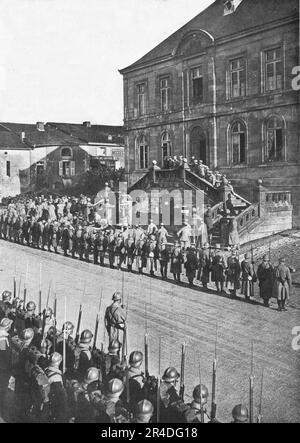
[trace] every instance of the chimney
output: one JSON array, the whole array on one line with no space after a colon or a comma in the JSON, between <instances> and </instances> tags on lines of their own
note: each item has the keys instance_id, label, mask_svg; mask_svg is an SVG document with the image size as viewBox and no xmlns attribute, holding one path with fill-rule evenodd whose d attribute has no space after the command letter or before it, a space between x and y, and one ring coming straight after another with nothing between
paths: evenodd
<instances>
[{"instance_id":1,"label":"chimney","mask_svg":"<svg viewBox=\"0 0 300 443\"><path fill-rule=\"evenodd\" d=\"M25 132L23 132L25 131L21 132L21 141L24 142L25 136Z\"/></svg>"},{"instance_id":2,"label":"chimney","mask_svg":"<svg viewBox=\"0 0 300 443\"><path fill-rule=\"evenodd\" d=\"M85 121L84 123L83 121L83 126L87 128L90 128L91 126L91 122L89 121Z\"/></svg>"},{"instance_id":3,"label":"chimney","mask_svg":"<svg viewBox=\"0 0 300 443\"><path fill-rule=\"evenodd\" d=\"M37 130L40 131L45 131L44 124L44 122L37 122L36 125Z\"/></svg>"}]
</instances>

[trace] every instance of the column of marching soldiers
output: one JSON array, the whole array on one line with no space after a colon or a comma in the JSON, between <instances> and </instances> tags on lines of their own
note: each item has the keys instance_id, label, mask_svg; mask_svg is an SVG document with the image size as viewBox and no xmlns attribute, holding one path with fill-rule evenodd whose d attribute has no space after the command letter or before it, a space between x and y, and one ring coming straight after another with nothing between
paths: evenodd
<instances>
[{"instance_id":1,"label":"column of marching soldiers","mask_svg":"<svg viewBox=\"0 0 300 443\"><path fill-rule=\"evenodd\" d=\"M67 320L67 303L65 297L65 309L64 322L60 331L56 322L57 298L55 293L53 304L53 308L49 307L50 284L46 304L43 310L41 289L39 293L38 308L33 301L27 302L28 294L25 286L23 301L18 297L15 278L13 292L4 290L0 304L0 415L6 422L98 423L218 423L216 398L217 380L217 331L215 357L213 363L211 403L211 411L209 407L209 389L202 383L201 372L201 364L199 364L199 383L193 390L193 399L191 403L185 403L185 371L186 345L182 344L181 365L181 373L175 367L169 367L161 374L161 338L159 342L159 371L156 377L149 373L149 340L146 332L143 352L136 350L128 354L128 331L127 316L122 293L117 291L112 298L112 304L106 308L104 320L109 339L108 350L104 349L104 344L97 348L101 306L103 295L102 290L96 320L94 333L89 330L81 330L82 308L85 288L79 310L77 326ZM250 377L250 399L248 407L242 404L236 405L232 410L233 423L255 423L253 402L254 388L253 368ZM262 423L262 406L256 421ZM262 375L261 398L262 403L263 376Z\"/></svg>"},{"instance_id":2,"label":"column of marching soldiers","mask_svg":"<svg viewBox=\"0 0 300 443\"><path fill-rule=\"evenodd\" d=\"M150 277L154 277L156 272L160 271L162 279L167 280L169 271L173 276L174 280L177 284L181 284L181 277L184 267L190 287L194 287L195 279L201 282L205 290L211 281L214 282L218 293L225 294L227 289L231 297L236 297L239 289L247 302L254 298L254 290L255 284L259 279L260 296L267 308L272 297L277 298L279 311L287 311L286 303L289 298L292 282L291 273L293 269L287 266L284 258L280 259L279 264L275 267L271 262L271 250L269 246L269 255L265 255L256 271L253 250L240 261L239 248L234 245L222 250L221 245L217 244L213 248L208 242L202 241L201 237L193 237L191 227L186 221L177 234L177 240L171 248L168 243L168 233L163 223L158 227L151 221L146 230L140 225L133 227L128 226L117 229L93 229L79 225L74 226L68 221L59 222L46 220L24 219L15 215L11 217L9 211L4 211L0 218L0 238L16 243L52 252L59 253L59 248L63 249L64 255L89 262L92 254L94 264L104 266L107 256L111 270L115 268L121 270L126 266L129 272L134 272L134 266L141 275L149 268Z\"/></svg>"}]
</instances>

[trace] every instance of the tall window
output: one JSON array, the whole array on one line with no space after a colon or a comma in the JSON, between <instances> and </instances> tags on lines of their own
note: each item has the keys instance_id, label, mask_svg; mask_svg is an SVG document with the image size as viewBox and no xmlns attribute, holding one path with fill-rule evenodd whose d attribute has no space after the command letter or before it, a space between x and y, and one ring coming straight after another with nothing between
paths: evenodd
<instances>
[{"instance_id":1,"label":"tall window","mask_svg":"<svg viewBox=\"0 0 300 443\"><path fill-rule=\"evenodd\" d=\"M280 47L276 49L268 50L265 54L265 70L266 80L265 78L266 91L270 91L281 90L283 85L283 70L282 51Z\"/></svg>"},{"instance_id":2,"label":"tall window","mask_svg":"<svg viewBox=\"0 0 300 443\"><path fill-rule=\"evenodd\" d=\"M163 134L162 139L162 156L163 162L167 157L171 156L171 143L169 133L168 134L167 132Z\"/></svg>"},{"instance_id":3,"label":"tall window","mask_svg":"<svg viewBox=\"0 0 300 443\"><path fill-rule=\"evenodd\" d=\"M232 125L231 130L231 141L232 159L232 163L237 165L246 163L246 128L244 124L240 122L237 122Z\"/></svg>"},{"instance_id":4,"label":"tall window","mask_svg":"<svg viewBox=\"0 0 300 443\"><path fill-rule=\"evenodd\" d=\"M192 87L192 93L193 101L197 103L199 103L203 102L203 78L202 67L197 67L199 68L192 69L191 73Z\"/></svg>"},{"instance_id":5,"label":"tall window","mask_svg":"<svg viewBox=\"0 0 300 443\"><path fill-rule=\"evenodd\" d=\"M149 163L149 148L145 136L141 136L138 143L138 153L139 169L148 169Z\"/></svg>"},{"instance_id":6,"label":"tall window","mask_svg":"<svg viewBox=\"0 0 300 443\"><path fill-rule=\"evenodd\" d=\"M138 113L140 116L145 115L146 111L146 84L144 83L137 85L137 91L138 109Z\"/></svg>"},{"instance_id":7,"label":"tall window","mask_svg":"<svg viewBox=\"0 0 300 443\"><path fill-rule=\"evenodd\" d=\"M161 105L161 109L164 113L164 111L168 111L170 107L170 79L168 78L164 78L160 80L160 89Z\"/></svg>"},{"instance_id":8,"label":"tall window","mask_svg":"<svg viewBox=\"0 0 300 443\"><path fill-rule=\"evenodd\" d=\"M231 98L244 97L246 94L246 62L244 58L238 58L230 62L230 94Z\"/></svg>"},{"instance_id":9,"label":"tall window","mask_svg":"<svg viewBox=\"0 0 300 443\"><path fill-rule=\"evenodd\" d=\"M7 177L11 177L11 163L10 161L6 161L6 175Z\"/></svg>"},{"instance_id":10,"label":"tall window","mask_svg":"<svg viewBox=\"0 0 300 443\"><path fill-rule=\"evenodd\" d=\"M64 160L59 162L59 176L66 177L64 178L69 178L75 176L75 161L72 161Z\"/></svg>"},{"instance_id":11,"label":"tall window","mask_svg":"<svg viewBox=\"0 0 300 443\"><path fill-rule=\"evenodd\" d=\"M268 120L267 125L267 142L265 156L266 161L272 162L275 161L284 161L284 134L283 123L281 119L275 117Z\"/></svg>"}]
</instances>

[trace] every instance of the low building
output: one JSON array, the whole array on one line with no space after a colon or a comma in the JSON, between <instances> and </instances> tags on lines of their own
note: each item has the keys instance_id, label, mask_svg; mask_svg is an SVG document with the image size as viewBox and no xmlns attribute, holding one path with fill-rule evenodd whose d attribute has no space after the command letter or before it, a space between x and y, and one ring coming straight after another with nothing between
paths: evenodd
<instances>
[{"instance_id":1,"label":"low building","mask_svg":"<svg viewBox=\"0 0 300 443\"><path fill-rule=\"evenodd\" d=\"M39 122L36 124L0 123L0 202L3 197L16 195L21 193L38 189L46 189L60 192L76 183L79 177L88 170L93 159L98 159L103 164L113 169L119 169L124 167L124 132L122 127L93 125L88 122L82 124L46 123Z\"/></svg>"}]
</instances>

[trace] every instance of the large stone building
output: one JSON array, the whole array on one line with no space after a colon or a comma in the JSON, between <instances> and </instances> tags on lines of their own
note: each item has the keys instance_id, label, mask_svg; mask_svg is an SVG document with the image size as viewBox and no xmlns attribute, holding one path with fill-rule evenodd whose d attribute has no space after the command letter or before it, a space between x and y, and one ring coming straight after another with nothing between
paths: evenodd
<instances>
[{"instance_id":1,"label":"large stone building","mask_svg":"<svg viewBox=\"0 0 300 443\"><path fill-rule=\"evenodd\" d=\"M126 166L130 186L143 176L155 159L161 167L164 157L170 155L194 156L202 160L212 168L217 168L228 176L240 194L254 202L257 179L262 178L264 185L271 191L291 191L294 210L294 223L300 225L299 94L292 89L292 68L299 65L299 0L216 0L213 4L131 66L120 71L124 78L124 120L127 133L127 151Z\"/></svg>"},{"instance_id":2,"label":"large stone building","mask_svg":"<svg viewBox=\"0 0 300 443\"><path fill-rule=\"evenodd\" d=\"M3 197L14 196L24 192L40 189L47 189L60 193L65 189L74 185L82 174L90 168L91 160L96 159L103 164L113 169L124 168L124 127L114 126L91 125L89 121L82 124L46 123L39 122L35 124L0 123L0 202Z\"/></svg>"}]
</instances>

